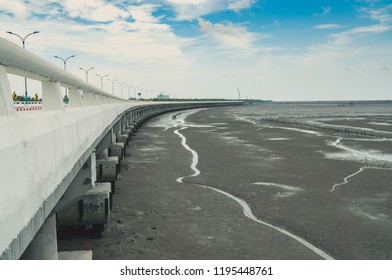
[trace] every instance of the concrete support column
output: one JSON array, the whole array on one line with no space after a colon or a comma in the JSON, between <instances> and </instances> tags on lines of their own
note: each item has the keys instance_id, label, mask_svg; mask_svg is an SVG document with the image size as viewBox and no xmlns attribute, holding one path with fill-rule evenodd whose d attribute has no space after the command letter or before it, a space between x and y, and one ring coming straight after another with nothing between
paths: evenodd
<instances>
[{"instance_id":1,"label":"concrete support column","mask_svg":"<svg viewBox=\"0 0 392 280\"><path fill-rule=\"evenodd\" d=\"M129 111L127 115L127 126L131 126L132 124L132 111Z\"/></svg>"},{"instance_id":2,"label":"concrete support column","mask_svg":"<svg viewBox=\"0 0 392 280\"><path fill-rule=\"evenodd\" d=\"M108 153L109 153L109 157L118 157L119 161L123 160L123 159L125 155L125 144L123 143L113 143L113 144L109 146Z\"/></svg>"},{"instance_id":3,"label":"concrete support column","mask_svg":"<svg viewBox=\"0 0 392 280\"><path fill-rule=\"evenodd\" d=\"M59 229L70 226L83 226L86 228L90 228L98 235L102 232L104 225L109 219L109 212L112 204L111 183L100 183L96 182L97 178L96 170L98 165L95 152L93 152L89 160L87 160L65 193L62 198L56 206L55 211L57 215L57 224ZM80 254L80 252L74 252L74 254Z\"/></svg>"},{"instance_id":4,"label":"concrete support column","mask_svg":"<svg viewBox=\"0 0 392 280\"><path fill-rule=\"evenodd\" d=\"M127 122L128 124L127 119L127 118L125 115L121 120L121 135L126 136L126 142L127 144L131 135L131 129L128 127Z\"/></svg>"},{"instance_id":5,"label":"concrete support column","mask_svg":"<svg viewBox=\"0 0 392 280\"><path fill-rule=\"evenodd\" d=\"M103 105L105 103L104 98L104 96L96 94L97 102L98 105Z\"/></svg>"},{"instance_id":6,"label":"concrete support column","mask_svg":"<svg viewBox=\"0 0 392 280\"><path fill-rule=\"evenodd\" d=\"M69 107L81 107L83 106L83 102L80 89L75 88L70 88L68 92L69 94Z\"/></svg>"},{"instance_id":7,"label":"concrete support column","mask_svg":"<svg viewBox=\"0 0 392 280\"><path fill-rule=\"evenodd\" d=\"M42 83L42 94L43 106L43 110L47 111L54 110L63 110L64 108L63 97L61 91L60 85L58 82L44 81Z\"/></svg>"},{"instance_id":8,"label":"concrete support column","mask_svg":"<svg viewBox=\"0 0 392 280\"><path fill-rule=\"evenodd\" d=\"M55 215L53 214L48 217L39 230L21 257L21 259L30 260L57 260L58 258L57 244L56 223Z\"/></svg>"},{"instance_id":9,"label":"concrete support column","mask_svg":"<svg viewBox=\"0 0 392 280\"><path fill-rule=\"evenodd\" d=\"M112 194L116 193L115 192L115 182L120 179L121 166L120 162L124 156L125 152L125 145L121 143L116 143L116 135L115 131L120 129L119 125L115 124L111 130L107 133L100 143L96 146L97 154L97 164L96 168L97 180L99 182L110 182Z\"/></svg>"},{"instance_id":10,"label":"concrete support column","mask_svg":"<svg viewBox=\"0 0 392 280\"><path fill-rule=\"evenodd\" d=\"M94 100L95 94L94 94L90 92L85 91L83 94L83 101L84 105L89 106L97 105L96 104L96 100Z\"/></svg>"},{"instance_id":11,"label":"concrete support column","mask_svg":"<svg viewBox=\"0 0 392 280\"><path fill-rule=\"evenodd\" d=\"M136 120L136 110L132 110L131 113L131 121L133 124Z\"/></svg>"},{"instance_id":12,"label":"concrete support column","mask_svg":"<svg viewBox=\"0 0 392 280\"><path fill-rule=\"evenodd\" d=\"M67 220L77 220L78 215L68 210L64 212L60 211L67 206L69 209L69 204L82 195L93 188L97 179L96 170L96 154L97 153L93 152L87 161L83 165L71 183L62 197L57 204L54 210L57 214L58 222L60 224L67 224ZM76 215L76 218L73 216Z\"/></svg>"},{"instance_id":13,"label":"concrete support column","mask_svg":"<svg viewBox=\"0 0 392 280\"><path fill-rule=\"evenodd\" d=\"M6 70L4 66L0 65L0 117L3 116L14 116L16 115L16 111L13 103L11 90L10 87L8 78Z\"/></svg>"},{"instance_id":14,"label":"concrete support column","mask_svg":"<svg viewBox=\"0 0 392 280\"><path fill-rule=\"evenodd\" d=\"M123 131L124 130L126 125L125 126L126 122L125 117L124 115L122 118L121 116L120 123L121 127L121 131Z\"/></svg>"},{"instance_id":15,"label":"concrete support column","mask_svg":"<svg viewBox=\"0 0 392 280\"><path fill-rule=\"evenodd\" d=\"M115 136L115 141L114 139L113 143L124 143L124 146L125 148L128 142L129 134L130 133L129 131L125 131L123 127L124 127L124 123L123 119L120 119L113 127L113 132Z\"/></svg>"},{"instance_id":16,"label":"concrete support column","mask_svg":"<svg viewBox=\"0 0 392 280\"><path fill-rule=\"evenodd\" d=\"M141 117L142 115L142 108L138 108L137 115L137 116L138 121Z\"/></svg>"}]
</instances>

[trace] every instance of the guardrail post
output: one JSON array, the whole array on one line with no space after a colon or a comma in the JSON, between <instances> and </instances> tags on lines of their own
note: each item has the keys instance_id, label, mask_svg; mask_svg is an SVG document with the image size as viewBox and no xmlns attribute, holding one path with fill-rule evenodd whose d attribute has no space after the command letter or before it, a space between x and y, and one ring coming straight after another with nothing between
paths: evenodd
<instances>
[{"instance_id":1,"label":"guardrail post","mask_svg":"<svg viewBox=\"0 0 392 280\"><path fill-rule=\"evenodd\" d=\"M59 110L64 109L64 107L62 95L60 85L61 84L57 82L47 81L43 81L42 84L42 94L43 106L43 110L47 111L54 110Z\"/></svg>"},{"instance_id":2,"label":"guardrail post","mask_svg":"<svg viewBox=\"0 0 392 280\"><path fill-rule=\"evenodd\" d=\"M15 116L16 112L11 95L11 91L10 87L6 70L4 66L0 65L0 117L3 116Z\"/></svg>"},{"instance_id":3,"label":"guardrail post","mask_svg":"<svg viewBox=\"0 0 392 280\"><path fill-rule=\"evenodd\" d=\"M69 92L69 107L82 107L83 105L83 101L81 95L81 91L77 88L70 88L68 92Z\"/></svg>"}]
</instances>

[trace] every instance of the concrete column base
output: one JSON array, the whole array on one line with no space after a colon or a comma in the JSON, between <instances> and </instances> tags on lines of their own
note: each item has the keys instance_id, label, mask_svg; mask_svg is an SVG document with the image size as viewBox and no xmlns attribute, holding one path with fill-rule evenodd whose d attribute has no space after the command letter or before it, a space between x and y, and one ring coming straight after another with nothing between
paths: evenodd
<instances>
[{"instance_id":1,"label":"concrete column base","mask_svg":"<svg viewBox=\"0 0 392 280\"><path fill-rule=\"evenodd\" d=\"M111 183L96 183L94 188L88 191L83 195L79 197L70 203L60 211L57 214L57 224L60 226L95 225L102 225L108 222L109 218L111 199L110 195L111 191Z\"/></svg>"},{"instance_id":2,"label":"concrete column base","mask_svg":"<svg viewBox=\"0 0 392 280\"><path fill-rule=\"evenodd\" d=\"M97 165L97 181L102 182L114 182L118 180L119 180L120 173L121 169L118 157L116 156L111 156L107 158L109 159L100 159L96 161Z\"/></svg>"},{"instance_id":3,"label":"concrete column base","mask_svg":"<svg viewBox=\"0 0 392 280\"><path fill-rule=\"evenodd\" d=\"M114 143L116 144L112 144L109 148L109 156L114 156L118 157L119 161L120 161L124 158L125 152L125 144L123 143Z\"/></svg>"}]
</instances>

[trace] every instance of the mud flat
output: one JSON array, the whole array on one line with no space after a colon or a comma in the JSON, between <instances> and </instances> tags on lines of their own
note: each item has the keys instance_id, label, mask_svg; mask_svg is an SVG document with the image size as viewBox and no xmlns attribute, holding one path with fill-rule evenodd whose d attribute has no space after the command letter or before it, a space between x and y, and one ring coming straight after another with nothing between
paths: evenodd
<instances>
[{"instance_id":1,"label":"mud flat","mask_svg":"<svg viewBox=\"0 0 392 280\"><path fill-rule=\"evenodd\" d=\"M111 218L100 239L91 239L81 236L59 241L60 250L93 250L93 259L339 259L392 259L392 253L392 184L392 145L389 139L379 139L283 124L263 119L265 112L270 113L275 109L253 106L237 108L222 108L172 113L161 116L147 123L132 140L123 163L122 179L117 186ZM371 121L373 126L387 127L391 120L389 115Z\"/></svg>"}]
</instances>

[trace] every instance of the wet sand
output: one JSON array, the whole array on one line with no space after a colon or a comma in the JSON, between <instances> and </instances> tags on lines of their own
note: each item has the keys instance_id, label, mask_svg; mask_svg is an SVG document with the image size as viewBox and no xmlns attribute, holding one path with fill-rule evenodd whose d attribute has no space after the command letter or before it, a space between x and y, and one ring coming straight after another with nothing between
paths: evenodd
<instances>
[{"instance_id":1,"label":"wet sand","mask_svg":"<svg viewBox=\"0 0 392 280\"><path fill-rule=\"evenodd\" d=\"M91 239L81 236L59 242L59 250L93 250L93 259L323 259L331 257L337 259L392 259L392 239L390 235L392 228L392 172L388 160L392 153L390 141L371 139L284 126L250 117L245 107L176 112L161 116L144 125L131 140L122 164L122 179L117 185L111 217L100 239Z\"/></svg>"}]
</instances>

